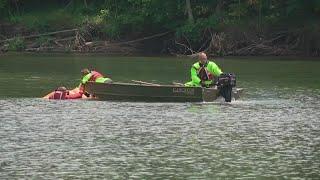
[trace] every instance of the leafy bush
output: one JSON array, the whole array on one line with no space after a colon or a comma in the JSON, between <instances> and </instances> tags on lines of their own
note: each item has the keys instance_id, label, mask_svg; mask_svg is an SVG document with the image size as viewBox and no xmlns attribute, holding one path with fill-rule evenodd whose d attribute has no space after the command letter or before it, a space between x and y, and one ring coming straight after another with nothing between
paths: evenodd
<instances>
[{"instance_id":1,"label":"leafy bush","mask_svg":"<svg viewBox=\"0 0 320 180\"><path fill-rule=\"evenodd\" d=\"M26 16L22 16L20 20L20 23L24 24L29 30L36 31L45 31L49 29L49 25L42 16L42 18L38 18L41 16L29 15L24 15Z\"/></svg>"},{"instance_id":2,"label":"leafy bush","mask_svg":"<svg viewBox=\"0 0 320 180\"><path fill-rule=\"evenodd\" d=\"M7 0L0 0L0 10L4 9L6 6L8 2Z\"/></svg>"},{"instance_id":3,"label":"leafy bush","mask_svg":"<svg viewBox=\"0 0 320 180\"><path fill-rule=\"evenodd\" d=\"M206 29L210 28L211 29L215 29L215 30L219 29L219 23L218 18L214 16L211 16L207 18L200 18L194 23L189 23L189 22L182 26L178 28L176 32L176 36L179 38L184 37L190 40L191 42L196 43L201 41L202 39L203 33Z\"/></svg>"},{"instance_id":4,"label":"leafy bush","mask_svg":"<svg viewBox=\"0 0 320 180\"><path fill-rule=\"evenodd\" d=\"M76 15L73 15L63 10L58 10L58 11L51 13L45 18L45 21L50 25L48 26L54 30L59 29L61 29L62 26L64 29L71 28L75 27L76 25L81 23L81 19Z\"/></svg>"},{"instance_id":5,"label":"leafy bush","mask_svg":"<svg viewBox=\"0 0 320 180\"><path fill-rule=\"evenodd\" d=\"M36 39L36 43L40 46L47 46L51 44L52 40L53 39L47 36L40 36L40 37Z\"/></svg>"},{"instance_id":6,"label":"leafy bush","mask_svg":"<svg viewBox=\"0 0 320 180\"><path fill-rule=\"evenodd\" d=\"M26 47L26 45L24 39L19 37L15 37L15 38L10 41L9 40L8 49L10 51L21 51L25 49Z\"/></svg>"},{"instance_id":7,"label":"leafy bush","mask_svg":"<svg viewBox=\"0 0 320 180\"><path fill-rule=\"evenodd\" d=\"M83 16L82 15L80 19L77 15L73 15L63 10L57 10L53 12L39 13L34 13L26 14L22 16L14 15L9 16L9 21L15 23L20 23L26 26L29 30L43 32L58 30L63 29L73 28L77 26L79 24L81 24Z\"/></svg>"}]
</instances>

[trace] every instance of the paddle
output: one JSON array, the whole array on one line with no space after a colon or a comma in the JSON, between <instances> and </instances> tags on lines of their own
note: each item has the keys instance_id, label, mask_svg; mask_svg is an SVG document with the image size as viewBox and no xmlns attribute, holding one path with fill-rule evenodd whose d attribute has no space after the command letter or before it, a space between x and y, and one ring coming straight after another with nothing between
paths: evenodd
<instances>
[{"instance_id":1,"label":"paddle","mask_svg":"<svg viewBox=\"0 0 320 180\"><path fill-rule=\"evenodd\" d=\"M184 85L183 83L176 82L172 82L173 85L181 86L185 86Z\"/></svg>"},{"instance_id":2,"label":"paddle","mask_svg":"<svg viewBox=\"0 0 320 180\"><path fill-rule=\"evenodd\" d=\"M130 81L134 82L147 85L160 86L162 85L158 84L142 81L136 80L132 80Z\"/></svg>"}]
</instances>

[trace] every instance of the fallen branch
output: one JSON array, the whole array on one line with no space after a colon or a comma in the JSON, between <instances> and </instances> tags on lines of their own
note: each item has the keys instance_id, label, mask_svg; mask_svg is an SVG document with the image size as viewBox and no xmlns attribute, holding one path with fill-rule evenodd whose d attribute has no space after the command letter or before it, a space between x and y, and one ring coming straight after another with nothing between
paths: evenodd
<instances>
[{"instance_id":1,"label":"fallen branch","mask_svg":"<svg viewBox=\"0 0 320 180\"><path fill-rule=\"evenodd\" d=\"M146 40L155 38L156 37L160 37L170 33L171 32L173 31L168 31L166 32L157 34L150 36L149 36L142 38L129 41L124 42L114 43L107 44L106 41L96 41L93 43L106 43L104 44L112 46L114 45L118 45L129 44L138 42Z\"/></svg>"},{"instance_id":2,"label":"fallen branch","mask_svg":"<svg viewBox=\"0 0 320 180\"><path fill-rule=\"evenodd\" d=\"M24 50L26 51L36 51L45 50L54 49L54 47L39 47L35 48L28 48Z\"/></svg>"},{"instance_id":3,"label":"fallen branch","mask_svg":"<svg viewBox=\"0 0 320 180\"><path fill-rule=\"evenodd\" d=\"M56 41L58 42L65 41L72 40L76 38L75 36L71 36L73 37L69 37L61 39L57 39Z\"/></svg>"},{"instance_id":4,"label":"fallen branch","mask_svg":"<svg viewBox=\"0 0 320 180\"><path fill-rule=\"evenodd\" d=\"M193 54L196 54L197 52L191 49L191 48L184 44L180 43L176 41L175 42L176 44L182 46Z\"/></svg>"},{"instance_id":5,"label":"fallen branch","mask_svg":"<svg viewBox=\"0 0 320 180\"><path fill-rule=\"evenodd\" d=\"M68 29L70 30L66 30L51 32L42 34L32 35L26 36L22 36L19 38L25 39L37 37L44 36L52 35L57 34L69 32L73 32L79 30L77 29ZM5 40L0 41L0 43L6 42L16 39L14 38L10 38Z\"/></svg>"}]
</instances>

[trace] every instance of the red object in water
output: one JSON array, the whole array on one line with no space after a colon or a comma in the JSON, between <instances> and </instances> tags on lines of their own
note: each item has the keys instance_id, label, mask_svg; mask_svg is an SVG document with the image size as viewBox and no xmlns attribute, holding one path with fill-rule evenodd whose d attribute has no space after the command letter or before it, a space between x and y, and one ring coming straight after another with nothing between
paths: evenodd
<instances>
[{"instance_id":1,"label":"red object in water","mask_svg":"<svg viewBox=\"0 0 320 180\"><path fill-rule=\"evenodd\" d=\"M83 95L83 88L82 90L78 88L75 88L75 89L68 91L62 91L56 90L50 93L43 97L45 99L51 99L60 100L77 99L86 99L87 97Z\"/></svg>"},{"instance_id":2,"label":"red object in water","mask_svg":"<svg viewBox=\"0 0 320 180\"><path fill-rule=\"evenodd\" d=\"M100 73L96 71L91 71L92 76L91 77L89 80L90 81L94 81L99 78L104 76Z\"/></svg>"},{"instance_id":3,"label":"red object in water","mask_svg":"<svg viewBox=\"0 0 320 180\"><path fill-rule=\"evenodd\" d=\"M66 99L67 92L65 91L54 91L54 92L50 97L49 95L49 99L61 99L59 100L63 99Z\"/></svg>"},{"instance_id":4,"label":"red object in water","mask_svg":"<svg viewBox=\"0 0 320 180\"><path fill-rule=\"evenodd\" d=\"M70 99L75 99L82 98L82 93L80 92L70 94L69 92L65 91L54 91L54 92L50 97L49 95L49 99L55 99L59 100Z\"/></svg>"}]
</instances>

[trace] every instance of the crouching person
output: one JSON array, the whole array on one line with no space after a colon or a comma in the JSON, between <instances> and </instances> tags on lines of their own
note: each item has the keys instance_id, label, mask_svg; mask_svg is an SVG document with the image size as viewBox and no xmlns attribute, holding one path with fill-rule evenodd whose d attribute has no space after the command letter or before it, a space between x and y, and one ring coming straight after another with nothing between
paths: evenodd
<instances>
[{"instance_id":1,"label":"crouching person","mask_svg":"<svg viewBox=\"0 0 320 180\"><path fill-rule=\"evenodd\" d=\"M82 77L80 85L80 89L84 89L85 84L89 81L91 81L99 83L112 83L112 80L109 78L105 77L100 73L96 71L90 71L90 70L86 68L81 70Z\"/></svg>"}]
</instances>

